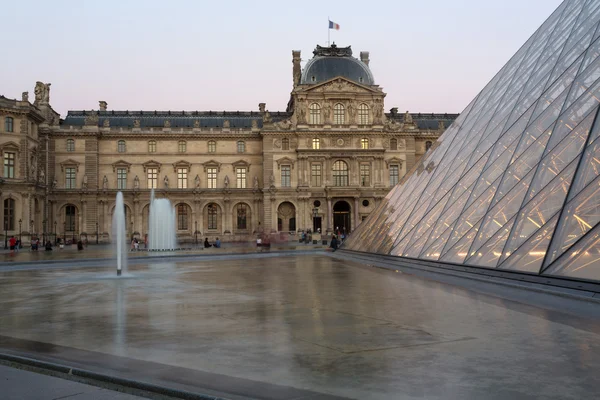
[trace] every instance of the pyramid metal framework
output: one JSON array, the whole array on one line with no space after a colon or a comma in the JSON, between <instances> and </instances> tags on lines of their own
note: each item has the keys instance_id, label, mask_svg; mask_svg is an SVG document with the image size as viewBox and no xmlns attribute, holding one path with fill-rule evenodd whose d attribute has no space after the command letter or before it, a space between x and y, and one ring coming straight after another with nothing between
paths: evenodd
<instances>
[{"instance_id":1,"label":"pyramid metal framework","mask_svg":"<svg viewBox=\"0 0 600 400\"><path fill-rule=\"evenodd\" d=\"M451 263L589 280L600 281L600 124L598 117L600 101L600 0L566 0L557 9L474 99L419 162L386 197L344 244L345 249Z\"/></svg>"}]
</instances>

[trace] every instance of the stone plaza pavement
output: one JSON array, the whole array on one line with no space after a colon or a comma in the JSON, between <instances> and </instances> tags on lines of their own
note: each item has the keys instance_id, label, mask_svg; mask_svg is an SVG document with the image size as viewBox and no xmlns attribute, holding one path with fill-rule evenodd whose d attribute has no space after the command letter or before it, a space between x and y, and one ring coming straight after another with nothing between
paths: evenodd
<instances>
[{"instance_id":1,"label":"stone plaza pavement","mask_svg":"<svg viewBox=\"0 0 600 400\"><path fill-rule=\"evenodd\" d=\"M52 267L0 267L0 353L21 356L180 390L229 398L280 399L576 399L595 397L600 383L600 307L597 303L464 279L460 285L405 272L379 269L322 251L290 254L244 254L173 261L165 259L133 263L122 279L116 279L112 265L105 262L68 264Z\"/></svg>"}]
</instances>

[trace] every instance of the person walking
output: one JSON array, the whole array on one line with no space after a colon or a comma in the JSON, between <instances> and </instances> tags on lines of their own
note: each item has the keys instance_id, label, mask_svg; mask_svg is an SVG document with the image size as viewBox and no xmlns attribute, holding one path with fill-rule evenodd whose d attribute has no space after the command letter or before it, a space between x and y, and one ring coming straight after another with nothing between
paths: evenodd
<instances>
[{"instance_id":1,"label":"person walking","mask_svg":"<svg viewBox=\"0 0 600 400\"><path fill-rule=\"evenodd\" d=\"M11 236L9 240L9 247L11 254L14 254L16 244L16 240L14 236Z\"/></svg>"}]
</instances>

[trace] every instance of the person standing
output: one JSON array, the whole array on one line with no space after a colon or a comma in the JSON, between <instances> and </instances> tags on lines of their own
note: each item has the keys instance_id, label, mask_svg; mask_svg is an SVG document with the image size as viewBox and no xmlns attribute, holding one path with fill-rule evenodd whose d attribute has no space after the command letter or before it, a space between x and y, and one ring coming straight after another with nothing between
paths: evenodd
<instances>
[{"instance_id":1,"label":"person standing","mask_svg":"<svg viewBox=\"0 0 600 400\"><path fill-rule=\"evenodd\" d=\"M335 235L334 234L331 240L330 248L332 248L332 251L336 251L338 247L338 244L337 239Z\"/></svg>"},{"instance_id":2,"label":"person standing","mask_svg":"<svg viewBox=\"0 0 600 400\"><path fill-rule=\"evenodd\" d=\"M11 236L9 240L9 247L12 255L14 253L16 244L16 240L14 236Z\"/></svg>"}]
</instances>

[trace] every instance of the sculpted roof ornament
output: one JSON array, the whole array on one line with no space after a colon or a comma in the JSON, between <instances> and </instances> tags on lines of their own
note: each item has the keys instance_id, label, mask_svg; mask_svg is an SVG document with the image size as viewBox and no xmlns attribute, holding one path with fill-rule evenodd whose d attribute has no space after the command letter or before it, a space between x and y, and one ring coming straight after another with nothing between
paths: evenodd
<instances>
[{"instance_id":1,"label":"sculpted roof ornament","mask_svg":"<svg viewBox=\"0 0 600 400\"><path fill-rule=\"evenodd\" d=\"M347 57L351 57L352 53L351 46L346 47L342 48L338 48L334 42L330 47L323 47L318 45L313 52L314 56L330 56Z\"/></svg>"}]
</instances>

